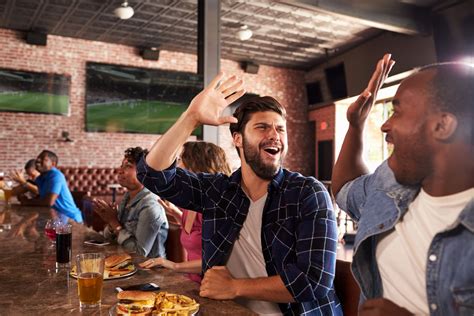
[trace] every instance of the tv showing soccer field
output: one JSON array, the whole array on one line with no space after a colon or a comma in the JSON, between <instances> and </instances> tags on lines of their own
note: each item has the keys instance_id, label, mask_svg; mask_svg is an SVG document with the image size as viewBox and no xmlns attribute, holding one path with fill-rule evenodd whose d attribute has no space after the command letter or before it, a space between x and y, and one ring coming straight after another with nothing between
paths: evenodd
<instances>
[{"instance_id":1,"label":"tv showing soccer field","mask_svg":"<svg viewBox=\"0 0 474 316\"><path fill-rule=\"evenodd\" d=\"M168 130L172 125L187 108L192 98L202 90L203 84L202 77L195 73L156 69L150 69L89 62L86 66L86 130L90 132L114 132L162 134ZM192 134L202 136L202 127L195 130Z\"/></svg>"},{"instance_id":2,"label":"tv showing soccer field","mask_svg":"<svg viewBox=\"0 0 474 316\"><path fill-rule=\"evenodd\" d=\"M37 72L24 71L0 68L0 111L17 112L27 112L47 114L69 115L69 95L70 77L65 75Z\"/></svg>"}]
</instances>

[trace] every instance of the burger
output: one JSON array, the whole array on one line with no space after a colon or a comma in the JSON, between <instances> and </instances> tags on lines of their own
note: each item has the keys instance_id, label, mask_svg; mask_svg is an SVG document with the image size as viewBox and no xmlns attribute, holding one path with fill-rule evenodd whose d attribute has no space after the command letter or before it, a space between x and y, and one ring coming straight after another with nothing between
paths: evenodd
<instances>
[{"instance_id":1,"label":"burger","mask_svg":"<svg viewBox=\"0 0 474 316\"><path fill-rule=\"evenodd\" d=\"M125 274L130 272L130 269L127 267L132 264L132 259L130 255L128 254L115 254L105 258L105 269L108 273L109 276L116 276Z\"/></svg>"},{"instance_id":2,"label":"burger","mask_svg":"<svg viewBox=\"0 0 474 316\"><path fill-rule=\"evenodd\" d=\"M151 315L155 302L155 294L151 292L137 291L122 291L117 294L118 301L116 309L117 315L129 315L140 316Z\"/></svg>"}]
</instances>

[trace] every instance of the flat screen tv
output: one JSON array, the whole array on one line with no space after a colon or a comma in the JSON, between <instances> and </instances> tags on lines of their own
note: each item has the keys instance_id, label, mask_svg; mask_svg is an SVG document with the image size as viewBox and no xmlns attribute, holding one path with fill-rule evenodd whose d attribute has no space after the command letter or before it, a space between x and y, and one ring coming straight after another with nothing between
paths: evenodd
<instances>
[{"instance_id":1,"label":"flat screen tv","mask_svg":"<svg viewBox=\"0 0 474 316\"><path fill-rule=\"evenodd\" d=\"M9 69L0 69L0 111L23 112L43 113L48 114L69 115L69 95L70 77L65 75L15 70Z\"/></svg>"},{"instance_id":2,"label":"flat screen tv","mask_svg":"<svg viewBox=\"0 0 474 316\"><path fill-rule=\"evenodd\" d=\"M135 133L162 134L168 130L171 126L187 108L192 98L202 90L203 82L202 77L194 73L155 69L149 69L89 62L86 66L86 130L90 132L122 132ZM202 127L195 130L193 134L202 137Z\"/></svg>"}]
</instances>

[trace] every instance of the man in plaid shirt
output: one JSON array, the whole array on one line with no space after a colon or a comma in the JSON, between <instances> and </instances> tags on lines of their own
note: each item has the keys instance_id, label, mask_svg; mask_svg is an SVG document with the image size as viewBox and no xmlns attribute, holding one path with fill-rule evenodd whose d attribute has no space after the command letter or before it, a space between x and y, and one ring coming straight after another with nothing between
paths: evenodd
<instances>
[{"instance_id":1,"label":"man in plaid shirt","mask_svg":"<svg viewBox=\"0 0 474 316\"><path fill-rule=\"evenodd\" d=\"M176 123L155 143L147 157L140 162L137 169L138 178L150 190L181 207L201 211L203 215L203 278L200 290L200 296L221 300L232 299L262 315L342 315L341 306L335 294L333 283L335 271L337 232L330 196L322 184L312 177L308 177L280 168L287 151L286 114L284 108L272 97L256 97L245 102L238 108L233 116L221 117L222 110L243 95L242 82L233 76L223 81L221 73L193 101ZM241 159L241 168L228 177L224 175L196 174L176 167L175 159L179 150L195 128L201 124L220 125L229 122L234 143Z\"/></svg>"}]
</instances>

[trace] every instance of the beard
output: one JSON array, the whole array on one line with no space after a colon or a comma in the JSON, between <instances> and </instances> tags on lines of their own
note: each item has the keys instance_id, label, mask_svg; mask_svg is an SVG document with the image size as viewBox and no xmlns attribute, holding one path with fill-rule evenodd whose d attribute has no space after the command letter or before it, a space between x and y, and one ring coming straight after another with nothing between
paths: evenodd
<instances>
[{"instance_id":1,"label":"beard","mask_svg":"<svg viewBox=\"0 0 474 316\"><path fill-rule=\"evenodd\" d=\"M263 160L259 155L260 149L265 143L260 144L257 146L253 146L246 141L245 137L243 137L243 148L244 158L246 162L251 168L257 176L265 180L272 180L276 173L277 173L283 162L283 153L282 155L283 147L280 153L280 159L276 165L269 164L265 164Z\"/></svg>"}]
</instances>

